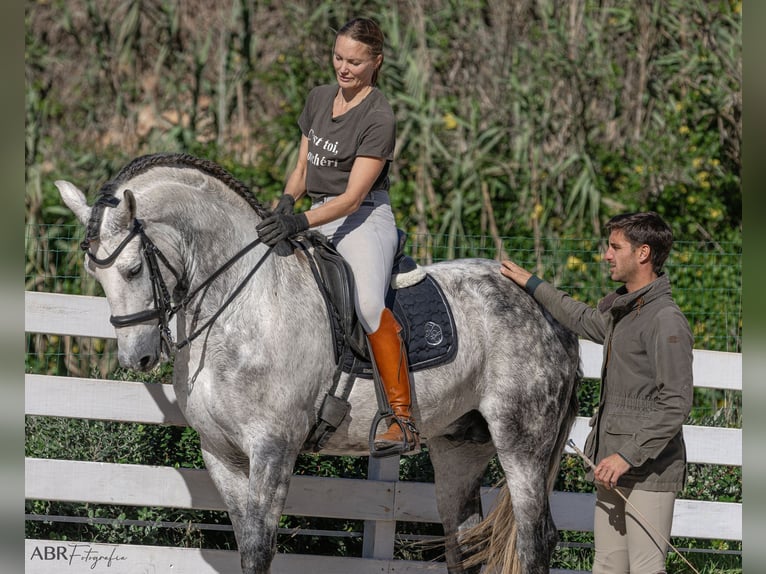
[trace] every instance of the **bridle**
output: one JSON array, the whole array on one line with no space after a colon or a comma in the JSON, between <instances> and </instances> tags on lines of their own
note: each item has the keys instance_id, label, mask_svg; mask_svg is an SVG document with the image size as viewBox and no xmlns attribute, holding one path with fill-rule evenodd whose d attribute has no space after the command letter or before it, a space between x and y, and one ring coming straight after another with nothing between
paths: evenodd
<instances>
[{"instance_id":1,"label":"bridle","mask_svg":"<svg viewBox=\"0 0 766 574\"><path fill-rule=\"evenodd\" d=\"M190 343L209 327L240 292L272 251L273 247L269 247L242 281L232 292L216 313L184 340L175 345L169 325L172 318L179 310L183 309L203 290L210 286L220 275L261 242L260 238L255 239L244 247L192 291L186 294L181 301L174 305L166 283L160 270L160 262L171 272L180 286L184 284L184 277L175 270L166 257L146 233L143 221L134 217L131 231L110 255L104 258L99 258L90 251L90 244L94 237L88 237L80 244L81 248L95 265L109 267L136 236L140 238L142 255L146 261L153 292L153 308L134 313L110 317L110 323L117 329L157 320L163 348L169 356Z\"/></svg>"}]
</instances>

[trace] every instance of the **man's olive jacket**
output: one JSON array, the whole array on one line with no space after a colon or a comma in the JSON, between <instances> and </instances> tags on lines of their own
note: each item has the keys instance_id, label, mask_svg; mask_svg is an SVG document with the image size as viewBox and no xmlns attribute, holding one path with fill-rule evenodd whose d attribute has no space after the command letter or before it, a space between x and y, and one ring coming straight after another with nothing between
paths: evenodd
<instances>
[{"instance_id":1,"label":"man's olive jacket","mask_svg":"<svg viewBox=\"0 0 766 574\"><path fill-rule=\"evenodd\" d=\"M583 338L603 345L602 382L598 408L590 421L591 428L584 451L595 464L613 453L619 453L632 467L618 480L618 485L651 491L680 491L683 487L686 475L686 455L682 426L690 412L693 395L692 359L693 337L687 320L672 298L670 283L666 275L661 274L654 282L630 294L624 286L602 299L596 308L575 300L571 296L534 276L525 287L558 321ZM593 481L593 473L589 470L588 478Z\"/></svg>"}]
</instances>

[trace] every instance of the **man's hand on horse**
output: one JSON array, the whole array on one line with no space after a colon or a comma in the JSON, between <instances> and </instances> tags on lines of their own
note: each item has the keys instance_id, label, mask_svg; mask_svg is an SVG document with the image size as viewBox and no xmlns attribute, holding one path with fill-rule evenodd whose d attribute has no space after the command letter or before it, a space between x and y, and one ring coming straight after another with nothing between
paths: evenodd
<instances>
[{"instance_id":1,"label":"man's hand on horse","mask_svg":"<svg viewBox=\"0 0 766 574\"><path fill-rule=\"evenodd\" d=\"M308 221L304 213L296 214L279 214L273 215L263 220L256 228L258 235L262 242L269 246L273 247L280 241L289 238L309 228Z\"/></svg>"}]
</instances>

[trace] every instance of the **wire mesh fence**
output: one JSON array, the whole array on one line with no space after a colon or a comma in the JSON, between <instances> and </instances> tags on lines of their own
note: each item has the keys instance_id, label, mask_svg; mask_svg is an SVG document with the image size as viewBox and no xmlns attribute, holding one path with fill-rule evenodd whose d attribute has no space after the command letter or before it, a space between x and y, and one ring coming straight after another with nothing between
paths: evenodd
<instances>
[{"instance_id":1,"label":"wire mesh fence","mask_svg":"<svg viewBox=\"0 0 766 574\"><path fill-rule=\"evenodd\" d=\"M706 243L677 241L666 265L673 287L674 297L690 322L695 338L695 349L740 352L742 327L741 272L741 246L729 243ZM576 299L593 304L616 286L609 278L603 256L605 245L602 239L503 237L502 247L507 256L569 293ZM27 225L25 241L26 257L25 290L73 294L101 295L100 286L84 270L82 253L79 248L84 232L80 225ZM27 338L27 367L34 372L50 372L64 369L64 373L80 376L97 373L104 376L114 368L112 340L74 341L70 338L30 334ZM454 236L431 234L413 234L408 237L407 251L421 264L459 258L496 258L498 245L488 236Z\"/></svg>"}]
</instances>

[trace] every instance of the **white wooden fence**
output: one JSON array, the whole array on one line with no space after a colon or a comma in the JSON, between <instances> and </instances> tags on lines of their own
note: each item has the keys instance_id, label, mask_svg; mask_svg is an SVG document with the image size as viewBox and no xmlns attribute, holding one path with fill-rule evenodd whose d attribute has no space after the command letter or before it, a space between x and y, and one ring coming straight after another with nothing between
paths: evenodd
<instances>
[{"instance_id":1,"label":"white wooden fence","mask_svg":"<svg viewBox=\"0 0 766 574\"><path fill-rule=\"evenodd\" d=\"M363 558L278 554L272 570L274 574L323 573L447 573L444 564L393 560L396 521L439 522L432 483L399 482L397 458L371 460L368 480L293 476L284 514L364 520ZM225 510L206 471L134 465L27 458L25 462L25 495L26 499L207 510ZM25 414L165 425L186 425L170 385L26 374L25 379ZM104 570L117 574L142 572L204 574L239 572L237 552L211 550L26 539L25 562L27 574L70 572L76 574ZM29 292L25 296L25 332L105 338L116 337L108 319L108 304L104 298ZM742 540L741 505L733 503L676 500L672 536L732 540ZM738 466L742 464L741 429L686 426L684 430L689 462ZM694 350L694 381L696 387L741 390L741 354ZM561 530L592 531L593 494L554 492L550 502L557 527ZM602 347L582 341L581 354L585 377L599 378ZM588 431L587 418L578 417L570 437L582 448ZM492 489L483 490L483 507L490 508L496 495Z\"/></svg>"}]
</instances>

